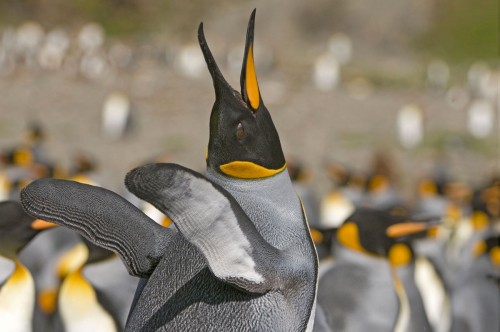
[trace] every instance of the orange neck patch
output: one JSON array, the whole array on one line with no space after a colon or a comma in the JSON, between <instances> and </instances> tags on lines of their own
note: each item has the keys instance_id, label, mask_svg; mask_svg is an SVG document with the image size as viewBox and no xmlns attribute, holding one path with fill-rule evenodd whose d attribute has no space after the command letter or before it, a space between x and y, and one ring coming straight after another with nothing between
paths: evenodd
<instances>
[{"instance_id":1,"label":"orange neck patch","mask_svg":"<svg viewBox=\"0 0 500 332\"><path fill-rule=\"evenodd\" d=\"M221 172L229 176L242 179L253 179L264 178L272 176L281 172L286 168L286 164L278 169L269 169L251 162L245 161L235 161L222 165L219 168Z\"/></svg>"},{"instance_id":2,"label":"orange neck patch","mask_svg":"<svg viewBox=\"0 0 500 332\"><path fill-rule=\"evenodd\" d=\"M410 263L411 259L412 259L412 255L411 251L407 245L402 243L395 243L390 249L388 254L388 258L390 263L393 267L397 267L404 266Z\"/></svg>"}]
</instances>

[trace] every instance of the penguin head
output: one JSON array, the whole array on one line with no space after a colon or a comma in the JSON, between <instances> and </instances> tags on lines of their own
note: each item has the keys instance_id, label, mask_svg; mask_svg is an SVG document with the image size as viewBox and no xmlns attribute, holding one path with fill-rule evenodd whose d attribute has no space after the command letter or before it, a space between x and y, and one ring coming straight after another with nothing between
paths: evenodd
<instances>
[{"instance_id":1,"label":"penguin head","mask_svg":"<svg viewBox=\"0 0 500 332\"><path fill-rule=\"evenodd\" d=\"M202 22L199 27L198 34L199 43L212 78L215 91L216 99L212 109L210 120L210 134L207 155L207 166L227 176L246 179L264 178L281 172L285 167L285 159L281 147L279 137L270 115L261 97L254 64L253 51L255 9L251 15L248 25L245 49L240 80L241 86L241 93L233 89L222 75L206 42Z\"/></svg>"},{"instance_id":2,"label":"penguin head","mask_svg":"<svg viewBox=\"0 0 500 332\"><path fill-rule=\"evenodd\" d=\"M17 255L34 237L40 230L48 228L51 224L34 218L25 213L20 203L13 201L4 201L0 203L0 255L13 260L16 259Z\"/></svg>"},{"instance_id":3,"label":"penguin head","mask_svg":"<svg viewBox=\"0 0 500 332\"><path fill-rule=\"evenodd\" d=\"M408 246L413 236L417 236L422 233L425 234L429 228L436 226L432 219L418 220L414 220L406 216L392 214L386 211L369 208L359 208L342 224L337 233L338 241L344 246L359 252L380 257L390 258L391 253L391 249L401 249L397 252L405 251L405 255L409 253L411 258L411 249L403 248L402 245L394 247L396 244L401 243ZM393 250L392 255L396 252Z\"/></svg>"}]
</instances>

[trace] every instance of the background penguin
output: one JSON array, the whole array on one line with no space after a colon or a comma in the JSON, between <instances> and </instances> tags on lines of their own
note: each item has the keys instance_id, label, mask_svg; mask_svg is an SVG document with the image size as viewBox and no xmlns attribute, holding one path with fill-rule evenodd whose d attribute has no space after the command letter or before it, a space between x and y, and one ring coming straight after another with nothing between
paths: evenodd
<instances>
[{"instance_id":1,"label":"background penguin","mask_svg":"<svg viewBox=\"0 0 500 332\"><path fill-rule=\"evenodd\" d=\"M430 229L424 234L412 241L412 247L416 253L415 270L415 280L423 300L426 313L433 331L438 332L445 332L449 331L451 322L451 313L450 294L452 286L453 275L447 259L446 244L446 240L441 234L446 225L438 225Z\"/></svg>"},{"instance_id":2,"label":"background penguin","mask_svg":"<svg viewBox=\"0 0 500 332\"><path fill-rule=\"evenodd\" d=\"M388 155L380 151L374 154L370 174L367 181L367 191L363 206L368 206L374 208L388 211L402 209L406 209L401 194L398 190L396 185L395 166L393 160Z\"/></svg>"},{"instance_id":3,"label":"background penguin","mask_svg":"<svg viewBox=\"0 0 500 332\"><path fill-rule=\"evenodd\" d=\"M418 196L416 205L413 212L417 213L435 216L444 217L446 214L446 210L449 204L448 200L442 195L438 191L438 184L431 178L424 178L419 181L418 186Z\"/></svg>"},{"instance_id":4,"label":"background penguin","mask_svg":"<svg viewBox=\"0 0 500 332\"><path fill-rule=\"evenodd\" d=\"M58 327L62 331L75 331L82 330L110 332L121 331L124 327L134 294L137 282L136 278L127 275L121 262L113 258L113 252L95 245L84 239L65 255L61 257L58 272L62 280L58 296L58 306L56 331Z\"/></svg>"},{"instance_id":5,"label":"background penguin","mask_svg":"<svg viewBox=\"0 0 500 332\"><path fill-rule=\"evenodd\" d=\"M241 80L242 95L230 87L221 74L206 43L201 24L198 35L201 47L214 82L216 99L211 116L206 178L195 172L175 164L157 164L144 166L129 173L126 178L127 189L166 213L175 225L175 229L161 227L123 198L105 189L62 180L46 179L35 181L22 192L23 205L32 215L43 215L46 219L75 229L94 243L117 252L133 275L145 278L141 283L127 322L126 331L176 330L261 331L312 331L317 273L317 259L301 204L292 187L276 130L260 96L253 61L253 32L255 11L249 22Z\"/></svg>"},{"instance_id":6,"label":"background penguin","mask_svg":"<svg viewBox=\"0 0 500 332\"><path fill-rule=\"evenodd\" d=\"M26 214L19 203L12 201L0 202L0 261L4 260L1 265L2 265L0 284L0 324L2 331L11 332L26 332L32 330L32 325L33 311L35 303L35 287L33 279L29 271L18 259L18 254L24 247L41 229L45 228L47 224ZM11 264L6 263L5 259L11 261Z\"/></svg>"},{"instance_id":7,"label":"background penguin","mask_svg":"<svg viewBox=\"0 0 500 332\"><path fill-rule=\"evenodd\" d=\"M452 332L459 332L500 331L500 325L499 319L500 305L500 237L497 235L485 239L479 242L474 249L476 257L469 269L461 274L452 294Z\"/></svg>"},{"instance_id":8,"label":"background penguin","mask_svg":"<svg viewBox=\"0 0 500 332\"><path fill-rule=\"evenodd\" d=\"M410 243L404 242L398 242L391 246L388 252L388 258L392 268L394 269L400 282L404 290L404 295L400 294L400 302L402 297L408 302L409 308L409 319L408 326L405 331L410 332L431 331L432 329L430 324L422 297L421 290L418 286L415 279L416 271L417 267L415 254Z\"/></svg>"},{"instance_id":9,"label":"background penguin","mask_svg":"<svg viewBox=\"0 0 500 332\"><path fill-rule=\"evenodd\" d=\"M36 303L34 317L34 331L51 331L52 317L56 309L57 293L57 289L59 285L59 280L55 272L56 266L60 255L79 242L78 234L64 227L54 227L40 234L29 243L21 253L19 257L20 261L31 271L36 287Z\"/></svg>"},{"instance_id":10,"label":"background penguin","mask_svg":"<svg viewBox=\"0 0 500 332\"><path fill-rule=\"evenodd\" d=\"M411 253L405 244L402 250L399 242L397 249L395 238L407 236L409 234L425 230L429 225L424 222L407 222L404 218L391 216L387 212L365 208L358 208L344 223L337 232L337 239L335 253L335 263L331 269L323 273L319 280L318 297L318 302L322 307L328 323L333 331L405 331L417 322L422 328L427 326L424 310L411 311L404 285L397 273L397 269L408 264L412 258ZM390 261L385 257L391 257Z\"/></svg>"},{"instance_id":11,"label":"background penguin","mask_svg":"<svg viewBox=\"0 0 500 332\"><path fill-rule=\"evenodd\" d=\"M74 246L82 241L76 232L66 228L60 227L55 227L39 235L29 243L20 255L20 259L31 272L34 279L37 291L37 301L35 309L34 327L34 331L52 331L57 307L57 296L61 280L55 272L60 256ZM80 153L74 157L73 164L71 171L71 180L94 185L97 185L93 172L95 168L95 164L90 158L85 155Z\"/></svg>"},{"instance_id":12,"label":"background penguin","mask_svg":"<svg viewBox=\"0 0 500 332\"><path fill-rule=\"evenodd\" d=\"M366 176L361 172L338 162L334 161L328 163L325 167L325 171L327 176L332 182L337 190L341 192L342 196L346 197L355 206L359 206L363 205L365 198ZM352 214L352 210L350 214Z\"/></svg>"}]
</instances>

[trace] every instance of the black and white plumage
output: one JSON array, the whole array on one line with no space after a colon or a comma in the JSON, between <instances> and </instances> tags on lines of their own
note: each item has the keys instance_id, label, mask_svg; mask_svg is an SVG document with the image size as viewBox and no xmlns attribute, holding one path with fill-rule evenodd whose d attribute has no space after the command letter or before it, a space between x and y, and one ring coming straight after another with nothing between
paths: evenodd
<instances>
[{"instance_id":1,"label":"black and white plumage","mask_svg":"<svg viewBox=\"0 0 500 332\"><path fill-rule=\"evenodd\" d=\"M496 236L490 236L479 241L475 251L476 256L468 270L462 272L454 286L451 297L452 307L452 322L451 331L455 332L472 331L470 332L489 331L498 331L500 328L500 323L498 316L500 308L500 238L497 234Z\"/></svg>"},{"instance_id":2,"label":"black and white plumage","mask_svg":"<svg viewBox=\"0 0 500 332\"><path fill-rule=\"evenodd\" d=\"M38 233L41 229L37 229L34 225L35 219L24 212L20 203L13 201L2 201L0 205L0 266L2 269L0 283L0 325L3 331L28 332L32 332L32 321L35 303L35 285L30 271L19 261L18 256L20 252Z\"/></svg>"},{"instance_id":3,"label":"black and white plumage","mask_svg":"<svg viewBox=\"0 0 500 332\"><path fill-rule=\"evenodd\" d=\"M160 226L123 198L105 189L63 180L43 179L30 184L22 193L22 202L27 211L76 230L92 242L118 253L132 275L142 277L128 320L126 331L176 330L223 331L311 331L314 317L317 271L317 258L300 201L293 189L286 167L278 136L258 89L253 60L253 43L254 11L249 23L241 81L243 90L241 95L229 86L220 72L205 41L202 25L199 30L199 41L214 81L216 100L212 112L206 177L176 164L152 164L131 171L126 178L127 189L165 213L175 224L175 229Z\"/></svg>"},{"instance_id":4,"label":"black and white plumage","mask_svg":"<svg viewBox=\"0 0 500 332\"><path fill-rule=\"evenodd\" d=\"M408 243L400 243L400 238L428 228L430 224L423 221L407 222L406 218L391 215L383 211L359 207L342 225L337 232L334 246L335 260L331 267L321 273L318 289L318 302L322 308L327 322L332 331L422 331L430 328L413 275L414 264L411 248ZM398 228L402 230L391 236L392 231Z\"/></svg>"}]
</instances>

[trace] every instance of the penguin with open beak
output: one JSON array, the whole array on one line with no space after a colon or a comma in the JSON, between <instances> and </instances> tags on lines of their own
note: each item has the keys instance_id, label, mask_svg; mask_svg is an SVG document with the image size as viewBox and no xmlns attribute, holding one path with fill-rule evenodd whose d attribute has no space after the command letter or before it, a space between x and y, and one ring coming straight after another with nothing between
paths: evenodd
<instances>
[{"instance_id":1,"label":"penguin with open beak","mask_svg":"<svg viewBox=\"0 0 500 332\"><path fill-rule=\"evenodd\" d=\"M32 330L32 322L35 303L35 285L31 273L18 259L19 252L36 236L38 232L45 228L50 224L34 218L26 214L23 210L20 203L13 201L4 201L0 203L0 325L3 331L27 332Z\"/></svg>"},{"instance_id":2,"label":"penguin with open beak","mask_svg":"<svg viewBox=\"0 0 500 332\"><path fill-rule=\"evenodd\" d=\"M176 331L311 331L314 317L317 279L317 257L300 200L293 189L276 129L260 95L253 58L254 11L250 17L241 78L242 94L231 88L222 75L206 43L202 24L198 31L199 42L214 83L216 98L211 114L206 177L176 164L151 164L132 170L126 177L125 182L128 189L166 214L175 223L175 228L160 226L123 198L105 189L63 180L45 179L34 182L22 191L22 204L28 212L74 229L93 242L118 253L132 275L144 278L139 286L128 319L125 331L153 331L158 329Z\"/></svg>"}]
</instances>

